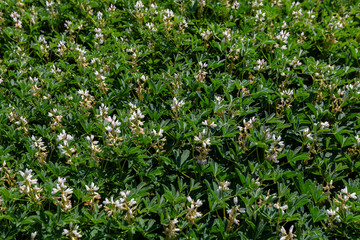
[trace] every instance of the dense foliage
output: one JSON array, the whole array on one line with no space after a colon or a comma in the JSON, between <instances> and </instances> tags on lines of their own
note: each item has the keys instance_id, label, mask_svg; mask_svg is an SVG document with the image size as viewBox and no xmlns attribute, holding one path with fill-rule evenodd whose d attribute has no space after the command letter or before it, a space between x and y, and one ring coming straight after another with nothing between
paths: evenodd
<instances>
[{"instance_id":1,"label":"dense foliage","mask_svg":"<svg viewBox=\"0 0 360 240\"><path fill-rule=\"evenodd\" d=\"M360 84L359 79L360 1L305 0L298 2L288 0L254 1L198 0L135 1L125 0L7 0L0 3L0 239L299 239L360 239L359 159L360 149Z\"/></svg>"}]
</instances>

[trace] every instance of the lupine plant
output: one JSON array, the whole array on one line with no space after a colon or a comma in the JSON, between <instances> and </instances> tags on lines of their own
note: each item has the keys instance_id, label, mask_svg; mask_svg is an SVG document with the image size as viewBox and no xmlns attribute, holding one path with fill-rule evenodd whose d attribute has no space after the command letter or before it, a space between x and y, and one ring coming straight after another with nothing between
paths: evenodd
<instances>
[{"instance_id":1,"label":"lupine plant","mask_svg":"<svg viewBox=\"0 0 360 240\"><path fill-rule=\"evenodd\" d=\"M360 239L360 233L360 54L359 50L360 0L317 1L263 0L75 0L7 0L0 3L0 239L282 239Z\"/></svg>"}]
</instances>

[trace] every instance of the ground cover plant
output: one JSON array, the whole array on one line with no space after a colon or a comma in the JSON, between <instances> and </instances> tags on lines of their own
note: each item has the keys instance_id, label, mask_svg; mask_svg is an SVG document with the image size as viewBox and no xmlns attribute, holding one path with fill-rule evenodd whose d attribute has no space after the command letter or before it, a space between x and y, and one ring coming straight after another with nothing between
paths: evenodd
<instances>
[{"instance_id":1,"label":"ground cover plant","mask_svg":"<svg viewBox=\"0 0 360 240\"><path fill-rule=\"evenodd\" d=\"M360 8L359 1L306 0L297 2L288 0L252 1L201 0L197 1L61 0L38 1L28 0L7 0L0 3L0 239L321 239L360 239L359 161L360 147L360 87L359 76Z\"/></svg>"}]
</instances>

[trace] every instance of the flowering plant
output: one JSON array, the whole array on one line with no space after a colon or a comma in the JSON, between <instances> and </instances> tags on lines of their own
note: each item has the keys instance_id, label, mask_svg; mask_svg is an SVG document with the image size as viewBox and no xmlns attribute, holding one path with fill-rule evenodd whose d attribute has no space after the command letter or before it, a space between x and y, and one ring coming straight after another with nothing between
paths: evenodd
<instances>
[{"instance_id":1,"label":"flowering plant","mask_svg":"<svg viewBox=\"0 0 360 240\"><path fill-rule=\"evenodd\" d=\"M0 3L0 239L300 239L360 239L360 217L359 208L360 136L359 1L337 1L243 0L154 1L150 0L86 0L80 1L58 0L29 1L7 0Z\"/></svg>"}]
</instances>

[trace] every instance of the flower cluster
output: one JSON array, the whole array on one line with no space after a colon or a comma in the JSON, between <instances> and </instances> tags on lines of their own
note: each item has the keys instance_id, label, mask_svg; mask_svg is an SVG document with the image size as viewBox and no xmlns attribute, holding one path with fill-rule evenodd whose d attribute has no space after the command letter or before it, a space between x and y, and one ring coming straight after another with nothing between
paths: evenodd
<instances>
[{"instance_id":1,"label":"flower cluster","mask_svg":"<svg viewBox=\"0 0 360 240\"><path fill-rule=\"evenodd\" d=\"M145 92L145 83L147 82L148 78L147 76L143 75L137 80L137 88L135 88L135 90L138 96L138 98L140 101L143 100L144 96L143 96Z\"/></svg>"},{"instance_id":2,"label":"flower cluster","mask_svg":"<svg viewBox=\"0 0 360 240\"><path fill-rule=\"evenodd\" d=\"M106 120L106 119L108 115L109 107L107 107L104 103L101 103L100 107L99 105L99 114L98 114L95 116L101 120Z\"/></svg>"},{"instance_id":3,"label":"flower cluster","mask_svg":"<svg viewBox=\"0 0 360 240\"><path fill-rule=\"evenodd\" d=\"M134 214L134 209L135 211L137 207L137 203L133 198L129 199L130 192L129 190L125 192L123 191L120 192L122 198L120 198L120 202L119 206L118 206L120 210L124 210L126 211L124 219L128 222L130 223L133 218L135 217Z\"/></svg>"},{"instance_id":4,"label":"flower cluster","mask_svg":"<svg viewBox=\"0 0 360 240\"><path fill-rule=\"evenodd\" d=\"M284 113L285 109L289 109L292 107L292 103L295 99L294 95L294 91L291 89L284 89L286 90L281 90L280 93L281 96L280 101L281 101L280 104L278 104L276 108L277 110L277 115L282 116L284 116Z\"/></svg>"},{"instance_id":5,"label":"flower cluster","mask_svg":"<svg viewBox=\"0 0 360 240\"><path fill-rule=\"evenodd\" d=\"M275 44L275 48L280 48L284 50L288 49L287 48L286 44L288 43L288 39L290 35L290 33L286 31L282 30L281 30L279 34L275 37L281 42L279 44Z\"/></svg>"},{"instance_id":6,"label":"flower cluster","mask_svg":"<svg viewBox=\"0 0 360 240\"><path fill-rule=\"evenodd\" d=\"M62 141L62 143L60 143L58 147L60 150L61 154L62 154L68 157L70 159L66 162L69 164L72 163L72 159L73 157L77 157L76 148L71 144L73 139L74 139L72 135L69 134L68 135L64 129L57 137L56 141L60 142Z\"/></svg>"},{"instance_id":7,"label":"flower cluster","mask_svg":"<svg viewBox=\"0 0 360 240\"><path fill-rule=\"evenodd\" d=\"M349 206L346 205L350 199L357 199L356 193L350 193L347 188L347 186L343 189L341 189L341 192L337 195L337 199L335 199L335 203L342 209L349 209Z\"/></svg>"},{"instance_id":8,"label":"flower cluster","mask_svg":"<svg viewBox=\"0 0 360 240\"><path fill-rule=\"evenodd\" d=\"M14 122L15 125L20 126L16 129L19 130L24 130L24 134L27 134L29 129L27 120L26 119L26 118L20 115L15 112L15 108L13 107L12 107L12 111L9 113L8 118L11 121L9 122Z\"/></svg>"},{"instance_id":9,"label":"flower cluster","mask_svg":"<svg viewBox=\"0 0 360 240\"><path fill-rule=\"evenodd\" d=\"M264 70L266 65L267 65L267 62L263 59L259 60L256 61L258 65L254 67L254 70L259 71L260 71Z\"/></svg>"},{"instance_id":10,"label":"flower cluster","mask_svg":"<svg viewBox=\"0 0 360 240\"><path fill-rule=\"evenodd\" d=\"M196 146L196 150L198 151L199 155L195 156L195 158L200 165L204 165L207 163L207 159L210 151L211 139L210 141L209 133L205 130L207 129L203 129L203 131L199 133L199 135L194 137L194 141L201 144L200 146Z\"/></svg>"},{"instance_id":11,"label":"flower cluster","mask_svg":"<svg viewBox=\"0 0 360 240\"><path fill-rule=\"evenodd\" d=\"M99 187L98 187L92 182L90 186L90 187L86 185L85 186L87 193L85 199L87 199L85 204L84 205L89 207L90 209L90 211L94 211L96 205L99 209L102 206L99 202L101 198L100 194L97 192L99 189Z\"/></svg>"},{"instance_id":12,"label":"flower cluster","mask_svg":"<svg viewBox=\"0 0 360 240\"><path fill-rule=\"evenodd\" d=\"M166 226L164 234L165 232L166 236L166 239L172 239L176 236L177 232L180 232L180 229L176 227L176 224L179 222L178 219L176 219L170 220L170 216L169 219L168 219L170 223L171 224L167 224L164 226Z\"/></svg>"},{"instance_id":13,"label":"flower cluster","mask_svg":"<svg viewBox=\"0 0 360 240\"><path fill-rule=\"evenodd\" d=\"M38 159L39 163L43 165L44 164L46 163L46 158L48 154L46 150L46 147L43 142L41 137L37 139L36 140L35 136L32 136L31 139L34 142L29 146L33 149L36 150L35 157L36 158Z\"/></svg>"},{"instance_id":14,"label":"flower cluster","mask_svg":"<svg viewBox=\"0 0 360 240\"><path fill-rule=\"evenodd\" d=\"M245 121L247 120L243 119L243 127L241 126L238 127L240 131L239 137L238 139L238 143L242 148L245 152L246 151L248 150L247 145L248 140L251 134L250 135L250 130L254 127L254 123L257 121L256 117L252 117L249 121Z\"/></svg>"},{"instance_id":15,"label":"flower cluster","mask_svg":"<svg viewBox=\"0 0 360 240\"><path fill-rule=\"evenodd\" d=\"M67 212L71 210L72 206L71 199L73 191L73 189L68 187L65 183L66 179L64 178L58 177L56 188L53 188L51 194L54 195L59 195L60 192L60 197L53 197L53 198L56 202L56 204L60 206L60 207L63 212Z\"/></svg>"},{"instance_id":16,"label":"flower cluster","mask_svg":"<svg viewBox=\"0 0 360 240\"><path fill-rule=\"evenodd\" d=\"M267 150L266 151L267 154L266 159L275 163L279 163L278 159L278 155L282 150L284 146L284 142L282 141L281 140L281 136L276 137L275 135L272 135L272 139L271 137L272 142L270 148Z\"/></svg>"},{"instance_id":17,"label":"flower cluster","mask_svg":"<svg viewBox=\"0 0 360 240\"><path fill-rule=\"evenodd\" d=\"M137 207L136 202L133 198L129 199L130 191L121 191L120 193L122 197L114 202L113 197L110 198L110 201L107 197L104 202L103 200L104 210L109 214L106 216L110 217L114 212L119 214L119 210L126 210L125 216L124 218L127 222L131 222L131 220L135 217L134 215L134 211Z\"/></svg>"},{"instance_id":18,"label":"flower cluster","mask_svg":"<svg viewBox=\"0 0 360 240\"><path fill-rule=\"evenodd\" d=\"M50 47L47 42L45 38L42 36L41 35L38 39L38 43L40 48L40 51L45 58L48 58L49 57L49 53Z\"/></svg>"},{"instance_id":19,"label":"flower cluster","mask_svg":"<svg viewBox=\"0 0 360 240\"><path fill-rule=\"evenodd\" d=\"M93 96L89 94L89 91L87 90L79 90L77 93L82 96L81 97L82 101L80 101L80 107L82 108L89 109L93 108L93 104L95 103L95 100Z\"/></svg>"},{"instance_id":20,"label":"flower cluster","mask_svg":"<svg viewBox=\"0 0 360 240\"><path fill-rule=\"evenodd\" d=\"M273 206L277 209L281 210L282 214L284 214L286 209L288 209L288 205L283 205L282 207L279 203L275 203Z\"/></svg>"},{"instance_id":21,"label":"flower cluster","mask_svg":"<svg viewBox=\"0 0 360 240\"><path fill-rule=\"evenodd\" d=\"M130 127L132 134L134 134L136 136L144 135L145 133L143 128L142 127L144 123L144 122L140 120L143 119L145 117L142 113L140 109L141 108L136 107L136 105L132 104L130 104L131 108L130 110L130 114L131 114L129 118L130 123Z\"/></svg>"},{"instance_id":22,"label":"flower cluster","mask_svg":"<svg viewBox=\"0 0 360 240\"><path fill-rule=\"evenodd\" d=\"M195 80L202 83L204 82L207 74L207 72L203 69L207 68L208 64L207 66L207 63L205 63L199 62L200 69L198 74L196 75L195 76Z\"/></svg>"},{"instance_id":23,"label":"flower cluster","mask_svg":"<svg viewBox=\"0 0 360 240\"><path fill-rule=\"evenodd\" d=\"M231 190L229 188L230 182L226 181L221 181L220 183L219 181L219 186L217 190L217 192L221 192L220 191L222 192Z\"/></svg>"},{"instance_id":24,"label":"flower cluster","mask_svg":"<svg viewBox=\"0 0 360 240\"><path fill-rule=\"evenodd\" d=\"M4 172L5 174L6 175L1 178L0 177L0 181L4 181L7 182L8 186L9 190L10 189L14 187L15 187L17 181L16 181L15 177L16 175L14 174L12 169L6 166L7 165L6 161L3 161L2 167L0 167L0 172Z\"/></svg>"},{"instance_id":25,"label":"flower cluster","mask_svg":"<svg viewBox=\"0 0 360 240\"><path fill-rule=\"evenodd\" d=\"M331 223L335 220L338 222L342 222L341 221L339 214L339 207L335 207L337 208L335 210L331 209L327 209L326 211L328 216L329 216Z\"/></svg>"},{"instance_id":26,"label":"flower cluster","mask_svg":"<svg viewBox=\"0 0 360 240\"><path fill-rule=\"evenodd\" d=\"M156 153L156 154L160 154L161 152L165 152L164 147L166 141L166 137L163 137L163 129L160 129L158 133L154 128L152 131L152 132L156 140L156 141L152 143L152 147L155 149Z\"/></svg>"},{"instance_id":27,"label":"flower cluster","mask_svg":"<svg viewBox=\"0 0 360 240\"><path fill-rule=\"evenodd\" d=\"M48 116L52 118L51 120L52 122L50 126L51 129L54 130L61 128L62 126L61 121L62 123L63 116L60 111L59 112L57 108L53 108L55 109L52 109L52 111L48 113Z\"/></svg>"},{"instance_id":28,"label":"flower cluster","mask_svg":"<svg viewBox=\"0 0 360 240\"><path fill-rule=\"evenodd\" d=\"M230 41L231 39L231 32L229 28L228 28L222 33L225 39L225 41Z\"/></svg>"},{"instance_id":29,"label":"flower cluster","mask_svg":"<svg viewBox=\"0 0 360 240\"><path fill-rule=\"evenodd\" d=\"M112 196L109 201L108 197L107 199L106 197L104 202L103 200L104 211L107 212L107 217L109 217L115 213L116 213L118 209L121 205L121 204L120 200L116 200L115 202Z\"/></svg>"},{"instance_id":30,"label":"flower cluster","mask_svg":"<svg viewBox=\"0 0 360 240\"><path fill-rule=\"evenodd\" d=\"M95 42L95 44L103 44L104 42L104 38L103 40L104 34L103 36L101 28L95 28L94 30L95 34L94 38Z\"/></svg>"},{"instance_id":31,"label":"flower cluster","mask_svg":"<svg viewBox=\"0 0 360 240\"><path fill-rule=\"evenodd\" d=\"M184 100L178 101L176 97L174 97L171 105L171 109L173 113L174 113L176 117L178 117L179 111L185 104Z\"/></svg>"},{"instance_id":32,"label":"flower cluster","mask_svg":"<svg viewBox=\"0 0 360 240\"><path fill-rule=\"evenodd\" d=\"M229 215L227 219L228 220L228 224L227 228L228 230L232 230L234 228L234 224L239 225L239 219L238 221L237 216L241 214L241 213L245 213L245 208L240 208L238 205L238 198L234 196L233 201L235 205L234 207L228 210L227 211L228 215Z\"/></svg>"},{"instance_id":33,"label":"flower cluster","mask_svg":"<svg viewBox=\"0 0 360 240\"><path fill-rule=\"evenodd\" d=\"M3 213L6 209L6 207L4 205L4 200L2 196L0 196L0 213Z\"/></svg>"},{"instance_id":34,"label":"flower cluster","mask_svg":"<svg viewBox=\"0 0 360 240\"><path fill-rule=\"evenodd\" d=\"M281 228L281 236L280 240L293 240L296 236L297 235L293 234L294 225L292 225L289 230L289 232L288 234L283 226Z\"/></svg>"},{"instance_id":35,"label":"flower cluster","mask_svg":"<svg viewBox=\"0 0 360 240\"><path fill-rule=\"evenodd\" d=\"M105 80L106 80L106 78L103 74L103 69L99 70L101 71L95 71L94 73L95 77L95 81L97 84L97 85L101 92L105 94L109 89L107 86L107 84Z\"/></svg>"},{"instance_id":36,"label":"flower cluster","mask_svg":"<svg viewBox=\"0 0 360 240\"><path fill-rule=\"evenodd\" d=\"M18 29L22 29L22 21L20 19L20 14L19 14L16 12L12 12L10 15L10 16L13 20L15 24L15 28Z\"/></svg>"},{"instance_id":37,"label":"flower cluster","mask_svg":"<svg viewBox=\"0 0 360 240\"><path fill-rule=\"evenodd\" d=\"M102 150L99 146L97 141L94 140L94 135L90 135L92 136L87 136L86 139L89 143L89 146L88 146L91 150L91 158L89 159L94 160L98 163L99 163L99 161L96 155L98 153L102 152Z\"/></svg>"},{"instance_id":38,"label":"flower cluster","mask_svg":"<svg viewBox=\"0 0 360 240\"><path fill-rule=\"evenodd\" d=\"M41 198L40 191L41 193L43 189L39 187L36 185L38 181L37 179L31 179L33 178L32 171L31 169L26 169L25 172L21 171L19 171L19 173L23 179L23 181L18 181L19 186L20 188L20 192L28 195L29 198L31 202L33 202L37 204L41 204Z\"/></svg>"},{"instance_id":39,"label":"flower cluster","mask_svg":"<svg viewBox=\"0 0 360 240\"><path fill-rule=\"evenodd\" d=\"M212 33L208 28L207 30L200 33L201 37L205 40L204 41L210 40L209 39Z\"/></svg>"},{"instance_id":40,"label":"flower cluster","mask_svg":"<svg viewBox=\"0 0 360 240\"><path fill-rule=\"evenodd\" d=\"M64 229L62 233L62 235L69 236L71 240L77 240L77 239L82 237L81 233L82 232L78 230L79 228L79 226L75 225L74 227L73 223L70 223L69 225L69 229Z\"/></svg>"},{"instance_id":41,"label":"flower cluster","mask_svg":"<svg viewBox=\"0 0 360 240\"><path fill-rule=\"evenodd\" d=\"M109 146L116 146L120 145L120 144L123 139L123 138L118 135L121 133L120 128L121 122L118 120L117 119L116 115L113 115L113 117L108 116L105 120L105 121L110 124L105 127L105 128L107 132L107 139ZM105 106L101 106L103 107L100 107L100 116L105 116L103 111L105 110L106 111L105 113L107 114L107 111L108 107L106 110Z\"/></svg>"},{"instance_id":42,"label":"flower cluster","mask_svg":"<svg viewBox=\"0 0 360 240\"><path fill-rule=\"evenodd\" d=\"M201 200L193 201L193 199L189 196L188 195L187 199L190 204L190 207L187 206L187 210L186 217L189 223L191 224L195 223L195 221L196 219L201 217L202 215L203 214L197 211L198 207L202 206L203 204Z\"/></svg>"},{"instance_id":43,"label":"flower cluster","mask_svg":"<svg viewBox=\"0 0 360 240\"><path fill-rule=\"evenodd\" d=\"M168 9L167 9L163 11L163 21L165 26L168 31L172 30L171 29L173 24L172 19L174 18L174 14L172 10Z\"/></svg>"}]
</instances>

